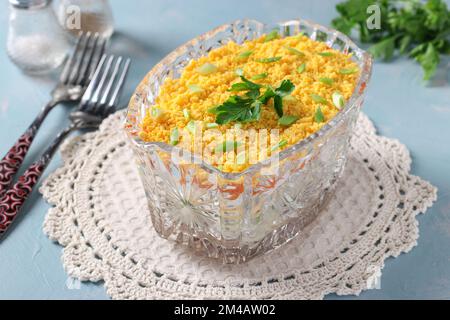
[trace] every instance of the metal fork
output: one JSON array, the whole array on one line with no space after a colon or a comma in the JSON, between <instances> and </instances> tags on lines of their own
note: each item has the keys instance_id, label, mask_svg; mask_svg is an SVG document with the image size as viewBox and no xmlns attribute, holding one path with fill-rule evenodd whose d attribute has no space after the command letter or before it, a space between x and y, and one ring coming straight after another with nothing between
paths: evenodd
<instances>
[{"instance_id":1,"label":"metal fork","mask_svg":"<svg viewBox=\"0 0 450 320\"><path fill-rule=\"evenodd\" d=\"M0 162L0 197L6 192L25 157L36 135L38 130L46 117L55 106L62 102L75 101L79 101L92 78L95 70L103 54L107 40L100 37L98 33L93 34L81 32L77 40L75 48L72 54L65 64L60 76L58 83L51 93L51 99L43 108L25 132L16 142Z\"/></svg>"},{"instance_id":2,"label":"metal fork","mask_svg":"<svg viewBox=\"0 0 450 320\"><path fill-rule=\"evenodd\" d=\"M17 183L8 190L0 200L0 237L4 234L16 217L28 197L59 146L71 132L78 129L91 128L97 128L104 118L115 111L119 99L120 93L126 78L129 69L130 59L125 60L121 57L116 58L104 55L101 59L90 84L86 90L76 111L72 112L70 116L71 124L59 134L42 155L40 159L31 165L19 179Z\"/></svg>"}]
</instances>

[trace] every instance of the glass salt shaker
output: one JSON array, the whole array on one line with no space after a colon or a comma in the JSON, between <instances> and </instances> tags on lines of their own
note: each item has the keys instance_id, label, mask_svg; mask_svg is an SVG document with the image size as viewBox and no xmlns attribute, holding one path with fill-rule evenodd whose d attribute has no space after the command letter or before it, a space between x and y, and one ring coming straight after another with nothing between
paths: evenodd
<instances>
[{"instance_id":1,"label":"glass salt shaker","mask_svg":"<svg viewBox=\"0 0 450 320\"><path fill-rule=\"evenodd\" d=\"M108 38L111 36L114 30L113 25L113 20L112 11L108 1L106 0L59 0L56 5L56 9L60 25L70 34L72 35L72 39L76 39L80 31L93 33L91 34L98 33L101 37Z\"/></svg>"},{"instance_id":2,"label":"glass salt shaker","mask_svg":"<svg viewBox=\"0 0 450 320\"><path fill-rule=\"evenodd\" d=\"M65 60L67 53L70 49L70 45L67 40L62 29L59 25L57 19L51 6L51 0L9 0L10 6L9 28L7 40L7 51L8 55L12 61L26 72L31 73L46 73L60 66Z\"/></svg>"}]
</instances>

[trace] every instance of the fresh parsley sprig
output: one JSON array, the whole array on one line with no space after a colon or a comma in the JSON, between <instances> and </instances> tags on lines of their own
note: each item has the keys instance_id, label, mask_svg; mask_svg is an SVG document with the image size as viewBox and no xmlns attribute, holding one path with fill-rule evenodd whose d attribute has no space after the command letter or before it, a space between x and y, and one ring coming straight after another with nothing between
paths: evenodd
<instances>
[{"instance_id":1,"label":"fresh parsley sprig","mask_svg":"<svg viewBox=\"0 0 450 320\"><path fill-rule=\"evenodd\" d=\"M416 60L421 65L424 72L424 79L429 80L435 73L440 60L440 54L450 54L450 13L444 0L431 0L423 1L411 0L405 1L383 0L347 0L338 4L336 8L340 16L332 21L332 25L337 29L349 35L356 29L359 33L360 42L373 44L368 50L377 58L382 58L388 61L398 55L405 55ZM369 15L366 11L370 5L377 5L380 9L380 29L368 29L367 22Z\"/></svg>"},{"instance_id":2,"label":"fresh parsley sprig","mask_svg":"<svg viewBox=\"0 0 450 320\"><path fill-rule=\"evenodd\" d=\"M295 88L294 84L289 80L283 80L280 85L276 88L255 83L240 75L242 82L234 83L229 90L231 92L245 92L243 96L235 95L230 96L224 103L216 107L209 109L209 112L216 115L216 124L224 124L235 121L238 122L248 122L260 120L261 106L266 104L272 99L274 99L274 108L277 114L281 118L283 115L283 103L282 98L290 94ZM265 89L264 93L261 93L261 89Z\"/></svg>"}]
</instances>

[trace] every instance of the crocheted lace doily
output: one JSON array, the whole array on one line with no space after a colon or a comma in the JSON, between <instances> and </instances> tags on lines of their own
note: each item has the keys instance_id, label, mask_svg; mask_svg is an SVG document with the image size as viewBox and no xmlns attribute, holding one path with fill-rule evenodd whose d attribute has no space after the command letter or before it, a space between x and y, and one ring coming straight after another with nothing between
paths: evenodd
<instances>
[{"instance_id":1,"label":"crocheted lace doily","mask_svg":"<svg viewBox=\"0 0 450 320\"><path fill-rule=\"evenodd\" d=\"M350 153L344 174L337 187L337 191L327 207L305 232L286 245L241 265L224 265L159 237L152 228L145 196L130 148L122 131L123 113L117 113L106 120L98 131L74 138L66 143L61 149L64 164L43 183L41 190L46 200L54 206L49 210L44 223L44 233L64 247L62 261L68 274L83 281L104 281L108 294L115 299L200 299L208 298L231 299L235 298L260 299L319 299L330 293L345 294L358 294L369 287L371 279L383 268L385 259L410 250L416 245L418 237L418 223L415 216L427 209L436 198L436 187L409 173L411 161L407 148L397 141L376 135L374 126L365 115L361 115L351 143Z\"/></svg>"}]
</instances>

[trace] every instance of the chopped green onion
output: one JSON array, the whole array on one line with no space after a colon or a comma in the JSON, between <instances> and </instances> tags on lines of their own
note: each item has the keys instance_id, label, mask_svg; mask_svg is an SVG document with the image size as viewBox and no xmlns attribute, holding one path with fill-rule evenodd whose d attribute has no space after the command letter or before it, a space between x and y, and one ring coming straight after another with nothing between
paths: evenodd
<instances>
[{"instance_id":1,"label":"chopped green onion","mask_svg":"<svg viewBox=\"0 0 450 320\"><path fill-rule=\"evenodd\" d=\"M325 104L327 104L328 103L326 99L319 95L315 94L311 94L311 98L312 98L314 102Z\"/></svg>"},{"instance_id":2,"label":"chopped green onion","mask_svg":"<svg viewBox=\"0 0 450 320\"><path fill-rule=\"evenodd\" d=\"M356 68L342 68L344 69L340 69L339 72L341 74L347 75L348 74L352 74L358 72L358 69Z\"/></svg>"},{"instance_id":3,"label":"chopped green onion","mask_svg":"<svg viewBox=\"0 0 450 320\"><path fill-rule=\"evenodd\" d=\"M207 123L206 126L207 129L217 128L219 125L216 123Z\"/></svg>"},{"instance_id":4,"label":"chopped green onion","mask_svg":"<svg viewBox=\"0 0 450 320\"><path fill-rule=\"evenodd\" d=\"M282 59L282 57L278 56L276 57L272 57L268 58L258 59L255 61L262 63L271 63L276 62Z\"/></svg>"},{"instance_id":5,"label":"chopped green onion","mask_svg":"<svg viewBox=\"0 0 450 320\"><path fill-rule=\"evenodd\" d=\"M296 122L299 118L298 116L288 115L283 115L280 119L279 117L278 124L285 126L288 126Z\"/></svg>"},{"instance_id":6,"label":"chopped green onion","mask_svg":"<svg viewBox=\"0 0 450 320\"><path fill-rule=\"evenodd\" d=\"M179 142L179 132L178 128L175 128L171 130L170 137L170 144L175 145L177 145Z\"/></svg>"},{"instance_id":7,"label":"chopped green onion","mask_svg":"<svg viewBox=\"0 0 450 320\"><path fill-rule=\"evenodd\" d=\"M238 68L235 70L235 74L239 76L243 76L244 74L244 72L242 68Z\"/></svg>"},{"instance_id":8,"label":"chopped green onion","mask_svg":"<svg viewBox=\"0 0 450 320\"><path fill-rule=\"evenodd\" d=\"M334 56L334 53L330 52L322 52L318 53L319 55L325 57L329 57Z\"/></svg>"},{"instance_id":9,"label":"chopped green onion","mask_svg":"<svg viewBox=\"0 0 450 320\"><path fill-rule=\"evenodd\" d=\"M242 143L237 141L223 141L222 143L217 145L215 149L215 153L219 153L231 151L231 150L235 151Z\"/></svg>"},{"instance_id":10,"label":"chopped green onion","mask_svg":"<svg viewBox=\"0 0 450 320\"><path fill-rule=\"evenodd\" d=\"M150 113L152 117L152 118L157 119L165 112L163 110L157 107L152 106L150 112Z\"/></svg>"},{"instance_id":11,"label":"chopped green onion","mask_svg":"<svg viewBox=\"0 0 450 320\"><path fill-rule=\"evenodd\" d=\"M334 82L334 80L330 78L326 77L323 77L319 79L319 81L327 85L332 85Z\"/></svg>"},{"instance_id":12,"label":"chopped green onion","mask_svg":"<svg viewBox=\"0 0 450 320\"><path fill-rule=\"evenodd\" d=\"M339 110L345 105L345 101L343 95L338 92L334 92L332 95L332 99L333 103Z\"/></svg>"},{"instance_id":13,"label":"chopped green onion","mask_svg":"<svg viewBox=\"0 0 450 320\"><path fill-rule=\"evenodd\" d=\"M188 109L184 108L183 111L183 115L185 119L189 120L190 118L190 113Z\"/></svg>"},{"instance_id":14,"label":"chopped green onion","mask_svg":"<svg viewBox=\"0 0 450 320\"><path fill-rule=\"evenodd\" d=\"M285 49L294 54L298 56L303 56L306 55L302 52L294 48L288 46L284 46Z\"/></svg>"},{"instance_id":15,"label":"chopped green onion","mask_svg":"<svg viewBox=\"0 0 450 320\"><path fill-rule=\"evenodd\" d=\"M236 57L241 60L244 59L246 59L254 52L250 50L242 52Z\"/></svg>"},{"instance_id":16,"label":"chopped green onion","mask_svg":"<svg viewBox=\"0 0 450 320\"><path fill-rule=\"evenodd\" d=\"M306 70L306 63L302 63L297 69L297 72L301 74L302 73Z\"/></svg>"},{"instance_id":17,"label":"chopped green onion","mask_svg":"<svg viewBox=\"0 0 450 320\"><path fill-rule=\"evenodd\" d=\"M188 85L188 89L189 89L191 93L197 93L205 91L203 89L203 88L198 85L194 84L190 84L192 85Z\"/></svg>"},{"instance_id":18,"label":"chopped green onion","mask_svg":"<svg viewBox=\"0 0 450 320\"><path fill-rule=\"evenodd\" d=\"M287 95L283 97L283 101L294 102L298 101L297 100L294 96L290 95Z\"/></svg>"},{"instance_id":19,"label":"chopped green onion","mask_svg":"<svg viewBox=\"0 0 450 320\"><path fill-rule=\"evenodd\" d=\"M315 122L319 123L324 122L325 118L323 114L320 106L318 107L317 107L314 117Z\"/></svg>"},{"instance_id":20,"label":"chopped green onion","mask_svg":"<svg viewBox=\"0 0 450 320\"><path fill-rule=\"evenodd\" d=\"M196 131L196 124L194 120L190 120L192 121L189 121L186 127L186 128L190 133L194 135Z\"/></svg>"},{"instance_id":21,"label":"chopped green onion","mask_svg":"<svg viewBox=\"0 0 450 320\"><path fill-rule=\"evenodd\" d=\"M213 73L217 71L217 66L213 64L209 63L206 63L196 69L198 73L199 73L203 75L207 75Z\"/></svg>"},{"instance_id":22,"label":"chopped green onion","mask_svg":"<svg viewBox=\"0 0 450 320\"><path fill-rule=\"evenodd\" d=\"M279 37L278 30L275 29L273 30L265 36L264 41L265 42L271 41L275 39L278 39Z\"/></svg>"},{"instance_id":23,"label":"chopped green onion","mask_svg":"<svg viewBox=\"0 0 450 320\"><path fill-rule=\"evenodd\" d=\"M250 78L253 80L258 80L266 78L268 75L268 73L264 72L265 73L258 74Z\"/></svg>"},{"instance_id":24,"label":"chopped green onion","mask_svg":"<svg viewBox=\"0 0 450 320\"><path fill-rule=\"evenodd\" d=\"M287 145L288 141L284 139L279 142L279 143L275 145L271 148L271 152L273 152L277 150L277 149L281 149L283 147Z\"/></svg>"}]
</instances>

